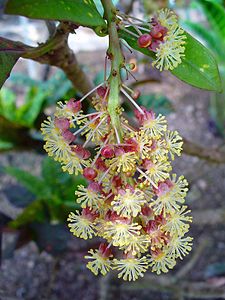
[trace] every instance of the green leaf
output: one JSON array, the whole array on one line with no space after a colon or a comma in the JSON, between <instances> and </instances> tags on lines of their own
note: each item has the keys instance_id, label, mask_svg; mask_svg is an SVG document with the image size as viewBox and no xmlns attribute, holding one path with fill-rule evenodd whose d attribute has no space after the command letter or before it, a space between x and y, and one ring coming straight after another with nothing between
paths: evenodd
<instances>
[{"instance_id":1,"label":"green leaf","mask_svg":"<svg viewBox=\"0 0 225 300\"><path fill-rule=\"evenodd\" d=\"M33 124L40 113L46 96L46 92L45 92L41 89L37 87L31 87L26 95L25 103L16 110L16 119L17 123L27 127L32 127Z\"/></svg>"},{"instance_id":2,"label":"green leaf","mask_svg":"<svg viewBox=\"0 0 225 300\"><path fill-rule=\"evenodd\" d=\"M221 81L216 60L209 50L189 34L186 32L187 38L185 48L185 56L182 60L182 62L179 66L170 72L183 81L187 83L196 87L208 90L214 91L221 92L222 88Z\"/></svg>"},{"instance_id":3,"label":"green leaf","mask_svg":"<svg viewBox=\"0 0 225 300\"><path fill-rule=\"evenodd\" d=\"M216 35L218 35L219 38L223 40L225 39L225 10L223 6L216 2L211 0L198 0L197 2L202 8L209 22L212 29Z\"/></svg>"},{"instance_id":4,"label":"green leaf","mask_svg":"<svg viewBox=\"0 0 225 300\"><path fill-rule=\"evenodd\" d=\"M45 221L46 217L45 210L43 204L41 200L35 200L23 210L23 212L14 220L9 223L9 226L16 229L28 224L32 223L36 221L38 222L42 222Z\"/></svg>"},{"instance_id":5,"label":"green leaf","mask_svg":"<svg viewBox=\"0 0 225 300\"><path fill-rule=\"evenodd\" d=\"M0 139L0 150L8 150L13 148L14 146L14 144L12 142L8 141L7 141Z\"/></svg>"},{"instance_id":6,"label":"green leaf","mask_svg":"<svg viewBox=\"0 0 225 300\"><path fill-rule=\"evenodd\" d=\"M208 90L216 91L220 92L222 87L221 86L221 82L216 61L210 51L194 38L186 32L187 37L186 42L185 56L182 61L182 62L179 66L170 72L181 80L187 83L196 87ZM128 33L120 29L119 36L127 42L129 46L138 51L154 59L155 58L155 54L147 49L139 47L137 43L137 38L131 34ZM133 28L129 27L128 29L134 32Z\"/></svg>"},{"instance_id":7,"label":"green leaf","mask_svg":"<svg viewBox=\"0 0 225 300\"><path fill-rule=\"evenodd\" d=\"M23 49L16 47L13 41L10 41L0 37L0 89L4 83L10 75L10 73L13 67L17 61L20 56L24 53Z\"/></svg>"},{"instance_id":8,"label":"green leaf","mask_svg":"<svg viewBox=\"0 0 225 300\"><path fill-rule=\"evenodd\" d=\"M224 52L223 50L225 46L225 39L223 40L219 39L213 31L209 31L208 28L204 27L202 24L190 22L191 21L184 21L186 22L182 22L182 25L192 33L201 39L210 49L210 50L218 56L218 58L221 57L221 60L224 60Z\"/></svg>"},{"instance_id":9,"label":"green leaf","mask_svg":"<svg viewBox=\"0 0 225 300\"><path fill-rule=\"evenodd\" d=\"M45 199L51 197L51 193L48 187L44 181L38 177L34 176L26 171L13 167L6 167L4 170L6 173L14 177L21 183L31 192L37 196L39 198L43 198Z\"/></svg>"},{"instance_id":10,"label":"green leaf","mask_svg":"<svg viewBox=\"0 0 225 300\"><path fill-rule=\"evenodd\" d=\"M96 8L93 0L47 0L37 0L33 1L29 0L9 0L6 5L5 13L9 14L20 15L35 19L46 19L64 21L70 21L83 26L93 27L100 26L105 26L104 20L99 13Z\"/></svg>"},{"instance_id":11,"label":"green leaf","mask_svg":"<svg viewBox=\"0 0 225 300\"><path fill-rule=\"evenodd\" d=\"M104 13L104 9L102 5L101 0L93 0L95 4L97 9L101 15L102 17ZM119 2L119 0L112 0L113 4L116 6Z\"/></svg>"},{"instance_id":12,"label":"green leaf","mask_svg":"<svg viewBox=\"0 0 225 300\"><path fill-rule=\"evenodd\" d=\"M0 114L8 120L12 122L15 122L16 101L16 96L13 92L8 89L4 88L2 88L0 92Z\"/></svg>"},{"instance_id":13,"label":"green leaf","mask_svg":"<svg viewBox=\"0 0 225 300\"><path fill-rule=\"evenodd\" d=\"M162 113L160 114L166 115L172 112L173 110L172 104L171 103L169 99L163 95L159 94L141 94L137 101L139 105L143 105L143 106L151 109L157 114Z\"/></svg>"}]
</instances>

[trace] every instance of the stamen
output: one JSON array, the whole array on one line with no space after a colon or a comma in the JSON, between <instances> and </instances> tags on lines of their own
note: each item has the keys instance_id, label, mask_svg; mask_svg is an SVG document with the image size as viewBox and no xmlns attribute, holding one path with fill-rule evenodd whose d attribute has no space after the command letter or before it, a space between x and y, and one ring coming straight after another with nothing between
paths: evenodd
<instances>
[{"instance_id":1,"label":"stamen","mask_svg":"<svg viewBox=\"0 0 225 300\"><path fill-rule=\"evenodd\" d=\"M105 84L105 81L103 82L97 86L95 87L85 95L78 101L82 102L84 100L91 94L100 87Z\"/></svg>"},{"instance_id":2,"label":"stamen","mask_svg":"<svg viewBox=\"0 0 225 300\"><path fill-rule=\"evenodd\" d=\"M150 28L146 28L141 26L138 25L140 24L136 24L131 22L126 22L128 23L124 25L133 26L135 28L139 29L143 31L145 31L149 33L150 32ZM143 34L140 30L141 36Z\"/></svg>"},{"instance_id":3,"label":"stamen","mask_svg":"<svg viewBox=\"0 0 225 300\"><path fill-rule=\"evenodd\" d=\"M144 112L141 108L133 99L122 87L121 90L121 91L131 102L138 110L141 114L144 114Z\"/></svg>"},{"instance_id":4,"label":"stamen","mask_svg":"<svg viewBox=\"0 0 225 300\"><path fill-rule=\"evenodd\" d=\"M83 145L84 148L92 138L94 134L105 120L106 120L107 116L105 116L99 123L97 126L92 132L89 136L88 138Z\"/></svg>"},{"instance_id":5,"label":"stamen","mask_svg":"<svg viewBox=\"0 0 225 300\"><path fill-rule=\"evenodd\" d=\"M124 42L121 38L120 40L121 44L127 48L130 52L131 53L133 53L132 48L130 46L125 43Z\"/></svg>"},{"instance_id":6,"label":"stamen","mask_svg":"<svg viewBox=\"0 0 225 300\"><path fill-rule=\"evenodd\" d=\"M92 168L95 164L101 153L102 148L104 148L106 144L107 144L109 140L110 135L109 133L108 137L107 137L99 151L95 157L91 165Z\"/></svg>"},{"instance_id":7,"label":"stamen","mask_svg":"<svg viewBox=\"0 0 225 300\"><path fill-rule=\"evenodd\" d=\"M115 126L114 128L114 132L115 130L116 138L119 145L121 141L120 142L120 138L117 130Z\"/></svg>"},{"instance_id":8,"label":"stamen","mask_svg":"<svg viewBox=\"0 0 225 300\"><path fill-rule=\"evenodd\" d=\"M135 132L135 130L131 128L131 127L126 124L122 123L122 126L132 132Z\"/></svg>"},{"instance_id":9,"label":"stamen","mask_svg":"<svg viewBox=\"0 0 225 300\"><path fill-rule=\"evenodd\" d=\"M99 114L98 116L94 118L94 119L90 121L85 125L74 133L73 132L74 136L80 133L81 132L87 127L100 117Z\"/></svg>"},{"instance_id":10,"label":"stamen","mask_svg":"<svg viewBox=\"0 0 225 300\"><path fill-rule=\"evenodd\" d=\"M105 171L101 177L98 182L100 184L105 177L109 172L115 164L116 163L113 164Z\"/></svg>"},{"instance_id":11,"label":"stamen","mask_svg":"<svg viewBox=\"0 0 225 300\"><path fill-rule=\"evenodd\" d=\"M142 170L137 167L137 171L143 175L157 190L158 188L155 184Z\"/></svg>"},{"instance_id":12,"label":"stamen","mask_svg":"<svg viewBox=\"0 0 225 300\"><path fill-rule=\"evenodd\" d=\"M92 113L82 116L78 117L72 120L73 121L74 121L86 118L90 116L92 116L102 114L102 112L94 112L96 113Z\"/></svg>"},{"instance_id":13,"label":"stamen","mask_svg":"<svg viewBox=\"0 0 225 300\"><path fill-rule=\"evenodd\" d=\"M139 38L139 35L134 33L129 30L128 31L125 27L121 27L122 29L123 30L136 38Z\"/></svg>"},{"instance_id":14,"label":"stamen","mask_svg":"<svg viewBox=\"0 0 225 300\"><path fill-rule=\"evenodd\" d=\"M132 27L136 30L139 35L142 35L142 33L138 28L136 25L132 24L133 23L128 20L127 23L128 21L129 26L132 25Z\"/></svg>"}]
</instances>

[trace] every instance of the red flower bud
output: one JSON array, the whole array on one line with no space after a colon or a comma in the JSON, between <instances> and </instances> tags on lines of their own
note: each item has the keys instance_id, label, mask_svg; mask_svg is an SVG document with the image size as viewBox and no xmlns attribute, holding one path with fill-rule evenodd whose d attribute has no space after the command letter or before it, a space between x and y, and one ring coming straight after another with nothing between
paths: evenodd
<instances>
[{"instance_id":1,"label":"red flower bud","mask_svg":"<svg viewBox=\"0 0 225 300\"><path fill-rule=\"evenodd\" d=\"M146 48L151 45L152 41L152 39L151 35L147 34L145 34L141 35L138 39L138 46L142 48Z\"/></svg>"},{"instance_id":2,"label":"red flower bud","mask_svg":"<svg viewBox=\"0 0 225 300\"><path fill-rule=\"evenodd\" d=\"M112 146L108 145L108 146L103 147L101 151L101 155L106 158L110 158L114 157L114 150Z\"/></svg>"},{"instance_id":3,"label":"red flower bud","mask_svg":"<svg viewBox=\"0 0 225 300\"><path fill-rule=\"evenodd\" d=\"M106 171L107 169L107 165L106 167L104 160L103 162L102 158L99 157L96 161L95 164L96 168L101 171Z\"/></svg>"},{"instance_id":4,"label":"red flower bud","mask_svg":"<svg viewBox=\"0 0 225 300\"><path fill-rule=\"evenodd\" d=\"M88 167L83 170L83 175L86 179L90 180L94 180L92 179L96 178L97 174L96 170L92 169L94 168Z\"/></svg>"},{"instance_id":5,"label":"red flower bud","mask_svg":"<svg viewBox=\"0 0 225 300\"><path fill-rule=\"evenodd\" d=\"M108 89L101 86L98 88L97 89L97 93L99 96L99 97L103 98L108 96L109 89L108 91ZM107 91L107 96L106 94Z\"/></svg>"},{"instance_id":6,"label":"red flower bud","mask_svg":"<svg viewBox=\"0 0 225 300\"><path fill-rule=\"evenodd\" d=\"M102 257L107 258L111 256L112 255L112 251L109 246L110 245L108 245L105 243L101 243L99 246L99 252L101 253Z\"/></svg>"}]
</instances>

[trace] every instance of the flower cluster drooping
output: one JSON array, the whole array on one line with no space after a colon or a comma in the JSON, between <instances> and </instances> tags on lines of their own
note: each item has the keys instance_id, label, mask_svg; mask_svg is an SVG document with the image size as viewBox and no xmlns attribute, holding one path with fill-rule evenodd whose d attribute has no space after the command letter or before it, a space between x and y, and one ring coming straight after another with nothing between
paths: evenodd
<instances>
[{"instance_id":1,"label":"flower cluster drooping","mask_svg":"<svg viewBox=\"0 0 225 300\"><path fill-rule=\"evenodd\" d=\"M100 273L104 275L112 269L118 270L118 277L130 281L142 277L149 268L158 274L166 272L174 267L178 258L182 259L191 250L192 238L186 236L192 219L189 215L190 211L184 203L188 184L183 176L177 177L172 171L171 160L180 155L182 148L182 140L177 131L168 131L166 118L161 114L157 116L153 111L137 105L131 97L128 89L123 85L120 92L135 105L134 114L137 122L131 125L126 118L122 109L118 112L120 116L120 133L112 125L110 116L108 112L108 93L110 89L109 83L105 83L98 87L96 95L93 99L94 111L85 115L82 111L81 102L72 99L64 104L60 102L54 117L47 120L42 124L42 132L46 142L44 147L48 154L61 163L63 170L75 175L81 172L88 182L87 186L80 185L75 193L82 210L71 212L68 218L70 231L77 237L84 239L90 239L96 236L100 238L100 244L98 249L91 249L85 257L88 261L87 266L95 275ZM87 147L93 147L94 144L95 154L91 154ZM82 136L86 141L81 146Z\"/></svg>"},{"instance_id":2,"label":"flower cluster drooping","mask_svg":"<svg viewBox=\"0 0 225 300\"><path fill-rule=\"evenodd\" d=\"M136 31L136 33L129 30L125 27L124 29L133 36L137 38L137 42L139 47L148 49L149 51L153 51L155 54L155 59L152 64L154 66L161 71L164 70L172 70L178 66L182 61L182 59L185 55L185 42L186 36L183 29L179 26L178 22L177 17L172 11L166 8L167 9L162 9L152 18L150 23L136 23L136 17L134 22L129 22L129 18L125 17L125 25L129 26L128 29L131 25Z\"/></svg>"}]
</instances>

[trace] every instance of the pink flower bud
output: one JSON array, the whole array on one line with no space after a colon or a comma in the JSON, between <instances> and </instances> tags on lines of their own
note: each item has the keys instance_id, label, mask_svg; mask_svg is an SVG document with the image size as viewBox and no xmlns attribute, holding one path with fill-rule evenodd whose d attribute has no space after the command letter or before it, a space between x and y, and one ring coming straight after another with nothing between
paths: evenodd
<instances>
[{"instance_id":1,"label":"pink flower bud","mask_svg":"<svg viewBox=\"0 0 225 300\"><path fill-rule=\"evenodd\" d=\"M96 178L97 174L96 170L92 169L94 168L88 167L83 170L83 175L86 179L90 180L94 180L92 179Z\"/></svg>"},{"instance_id":2,"label":"pink flower bud","mask_svg":"<svg viewBox=\"0 0 225 300\"><path fill-rule=\"evenodd\" d=\"M66 131L62 132L62 135L64 139L68 142L68 144L72 143L76 138L73 134L73 133L68 130L64 130Z\"/></svg>"},{"instance_id":3,"label":"pink flower bud","mask_svg":"<svg viewBox=\"0 0 225 300\"><path fill-rule=\"evenodd\" d=\"M152 42L152 38L151 35L147 34L145 34L141 35L138 39L138 46L142 48L148 48L146 47L150 46L151 42Z\"/></svg>"},{"instance_id":4,"label":"pink flower bud","mask_svg":"<svg viewBox=\"0 0 225 300\"><path fill-rule=\"evenodd\" d=\"M150 36L151 34L152 38L161 40L161 42L166 34L167 34L168 30L167 28L159 24L158 24L154 26L153 27L151 31L150 32Z\"/></svg>"},{"instance_id":5,"label":"pink flower bud","mask_svg":"<svg viewBox=\"0 0 225 300\"><path fill-rule=\"evenodd\" d=\"M117 157L122 155L126 152L125 151L123 148L119 147L118 146L115 150L115 156Z\"/></svg>"},{"instance_id":6,"label":"pink flower bud","mask_svg":"<svg viewBox=\"0 0 225 300\"><path fill-rule=\"evenodd\" d=\"M157 47L158 49L161 42L158 40L153 41L152 44L147 48L150 50L156 52L157 51Z\"/></svg>"},{"instance_id":7,"label":"pink flower bud","mask_svg":"<svg viewBox=\"0 0 225 300\"><path fill-rule=\"evenodd\" d=\"M89 158L91 155L90 151L86 149L80 145L76 145L72 147L72 151L76 153L79 158L84 159L84 160Z\"/></svg>"},{"instance_id":8,"label":"pink flower bud","mask_svg":"<svg viewBox=\"0 0 225 300\"><path fill-rule=\"evenodd\" d=\"M85 207L87 208L83 208L82 211L82 216L83 216L90 221L94 222L93 221L98 217L99 217L99 213L93 210L89 207Z\"/></svg>"},{"instance_id":9,"label":"pink flower bud","mask_svg":"<svg viewBox=\"0 0 225 300\"><path fill-rule=\"evenodd\" d=\"M63 131L64 131L68 129L69 129L70 125L70 121L68 119L64 118L55 118L54 121L55 126L59 129Z\"/></svg>"},{"instance_id":10,"label":"pink flower bud","mask_svg":"<svg viewBox=\"0 0 225 300\"><path fill-rule=\"evenodd\" d=\"M88 186L88 190L89 190L96 193L100 192L102 188L101 185L96 182L91 182Z\"/></svg>"},{"instance_id":11,"label":"pink flower bud","mask_svg":"<svg viewBox=\"0 0 225 300\"><path fill-rule=\"evenodd\" d=\"M66 105L68 109L69 109L74 113L76 113L80 111L82 107L82 106L80 101L77 101L73 98L71 98L67 103Z\"/></svg>"}]
</instances>

